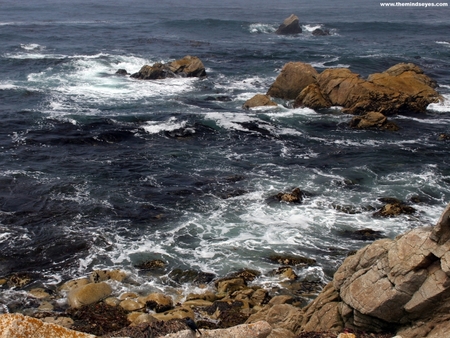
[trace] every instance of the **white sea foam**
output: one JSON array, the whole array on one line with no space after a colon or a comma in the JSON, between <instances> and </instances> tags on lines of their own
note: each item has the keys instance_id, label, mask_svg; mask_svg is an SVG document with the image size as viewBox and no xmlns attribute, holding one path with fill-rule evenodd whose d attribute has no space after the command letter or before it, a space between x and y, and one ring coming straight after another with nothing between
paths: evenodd
<instances>
[{"instance_id":1,"label":"white sea foam","mask_svg":"<svg viewBox=\"0 0 450 338\"><path fill-rule=\"evenodd\" d=\"M311 62L311 66L312 66L315 68L349 68L350 66L351 65L345 64L336 64L330 65L330 63L333 63L338 61L339 59L339 57L335 57L325 61L319 62L320 61Z\"/></svg>"},{"instance_id":2,"label":"white sea foam","mask_svg":"<svg viewBox=\"0 0 450 338\"><path fill-rule=\"evenodd\" d=\"M146 132L150 134L154 134L158 133L162 131L171 131L182 128L186 126L186 121L178 121L176 117L170 117L169 120L161 122L159 121L149 121L143 126L142 127Z\"/></svg>"},{"instance_id":3,"label":"white sea foam","mask_svg":"<svg viewBox=\"0 0 450 338\"><path fill-rule=\"evenodd\" d=\"M41 46L41 45L34 43L31 43L27 44L21 44L21 48L28 51L37 50L39 50L40 51L45 49L45 46Z\"/></svg>"},{"instance_id":4,"label":"white sea foam","mask_svg":"<svg viewBox=\"0 0 450 338\"><path fill-rule=\"evenodd\" d=\"M442 95L444 99L441 101L437 103L432 103L428 105L427 110L433 111L436 112L440 112L445 113L450 112L450 94L442 94ZM450 88L450 86L445 86L445 85L441 87L446 87Z\"/></svg>"},{"instance_id":5,"label":"white sea foam","mask_svg":"<svg viewBox=\"0 0 450 338\"><path fill-rule=\"evenodd\" d=\"M276 31L277 27L274 25L267 24L261 23L254 23L256 24L251 24L249 25L249 29L250 33L273 33Z\"/></svg>"},{"instance_id":6,"label":"white sea foam","mask_svg":"<svg viewBox=\"0 0 450 338\"><path fill-rule=\"evenodd\" d=\"M312 32L317 29L321 29L324 27L320 24L319 24L311 25L313 24L309 24L307 25L303 25L302 28L307 31L310 32Z\"/></svg>"},{"instance_id":7,"label":"white sea foam","mask_svg":"<svg viewBox=\"0 0 450 338\"><path fill-rule=\"evenodd\" d=\"M436 41L435 40L436 44L444 45L448 47L450 47L450 42L446 41Z\"/></svg>"}]
</instances>

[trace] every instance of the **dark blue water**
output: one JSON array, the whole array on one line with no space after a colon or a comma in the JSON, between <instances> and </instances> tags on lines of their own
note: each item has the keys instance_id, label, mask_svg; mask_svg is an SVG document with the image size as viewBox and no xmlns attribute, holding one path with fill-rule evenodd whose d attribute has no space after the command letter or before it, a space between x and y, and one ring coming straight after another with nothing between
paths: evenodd
<instances>
[{"instance_id":1,"label":"dark blue water","mask_svg":"<svg viewBox=\"0 0 450 338\"><path fill-rule=\"evenodd\" d=\"M2 0L0 4L0 278L16 272L32 272L45 285L84 275L95 268L120 268L136 275L134 265L157 257L169 263L165 274L175 268L194 269L223 275L244 267L256 268L265 274L277 267L266 259L272 253L298 254L316 259L319 265L296 271L301 276L327 280L348 252L368 243L343 236L343 232L370 227L392 237L414 227L434 224L450 198L449 142L439 140L440 133L450 133L450 28L448 8L382 8L377 1L316 2L268 1L167 1L155 3L147 1L51 1L27 2ZM397 133L348 129L350 117L339 112L319 113L309 109L289 109L287 101L272 109L244 111L240 106L256 93L265 93L286 61L310 62L319 71L332 67L347 67L365 77L400 62L414 62L438 83L445 102L430 106L426 114L391 117L402 128ZM140 81L114 74L121 67L133 74L146 64L171 61L189 54L199 56L207 68L208 78ZM407 201L418 195L422 202L414 204L418 214L391 219L374 219L370 209L382 206L378 198L390 196ZM269 197L295 187L308 191L308 196L301 206L267 202ZM304 33L286 37L273 34L280 23L292 13L299 15ZM315 37L311 32L316 26L330 30L331 36ZM335 208L344 204L357 212L348 215ZM150 282L144 278L140 282L163 287L164 278Z\"/></svg>"}]
</instances>

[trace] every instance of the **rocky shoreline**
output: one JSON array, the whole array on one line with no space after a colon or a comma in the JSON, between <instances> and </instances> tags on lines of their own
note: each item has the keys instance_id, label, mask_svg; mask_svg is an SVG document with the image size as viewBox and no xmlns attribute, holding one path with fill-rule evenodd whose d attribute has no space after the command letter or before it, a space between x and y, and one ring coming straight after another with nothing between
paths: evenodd
<instances>
[{"instance_id":1,"label":"rocky shoreline","mask_svg":"<svg viewBox=\"0 0 450 338\"><path fill-rule=\"evenodd\" d=\"M450 299L450 203L434 227L414 229L394 239L379 239L347 257L336 272L332 281L326 285L314 300L305 306L300 297L286 294L272 295L270 291L251 283L256 277L254 272L247 270L197 286L197 292L185 295L181 292L175 297L161 293L142 294L123 291L125 286L132 281L132 276L120 270L94 270L88 277L66 282L53 292L37 288L28 290L29 297L35 299L35 306L17 313L0 315L0 337L21 337L19 333L35 326L48 333L26 337L49 337L51 330L57 330L59 337L194 337L195 333L186 323L185 318L194 318L204 337L335 337L423 338L443 337L450 329L450 315L448 311ZM320 286L306 284L299 294L315 298ZM301 264L284 257L273 257L283 264Z\"/></svg>"}]
</instances>

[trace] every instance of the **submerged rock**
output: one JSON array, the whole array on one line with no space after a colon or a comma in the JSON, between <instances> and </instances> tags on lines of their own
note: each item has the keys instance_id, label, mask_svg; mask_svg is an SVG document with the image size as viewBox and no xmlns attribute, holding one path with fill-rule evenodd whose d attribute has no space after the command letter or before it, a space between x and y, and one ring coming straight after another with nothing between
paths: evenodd
<instances>
[{"instance_id":1,"label":"submerged rock","mask_svg":"<svg viewBox=\"0 0 450 338\"><path fill-rule=\"evenodd\" d=\"M372 215L378 217L394 217L403 214L414 214L416 211L416 209L410 206L399 200L395 199L381 199L387 203Z\"/></svg>"},{"instance_id":2,"label":"submerged rock","mask_svg":"<svg viewBox=\"0 0 450 338\"><path fill-rule=\"evenodd\" d=\"M330 31L327 29L323 29L325 30L318 28L316 29L312 32L313 37L314 36L325 36L330 35Z\"/></svg>"},{"instance_id":3,"label":"submerged rock","mask_svg":"<svg viewBox=\"0 0 450 338\"><path fill-rule=\"evenodd\" d=\"M302 30L299 24L299 18L295 15L293 14L286 18L276 31L275 33L279 35L287 35L298 34L302 32Z\"/></svg>"},{"instance_id":4,"label":"submerged rock","mask_svg":"<svg viewBox=\"0 0 450 338\"><path fill-rule=\"evenodd\" d=\"M278 194L274 196L274 199L284 202L293 203L302 203L304 194L299 188L295 188L291 193L278 193Z\"/></svg>"}]
</instances>

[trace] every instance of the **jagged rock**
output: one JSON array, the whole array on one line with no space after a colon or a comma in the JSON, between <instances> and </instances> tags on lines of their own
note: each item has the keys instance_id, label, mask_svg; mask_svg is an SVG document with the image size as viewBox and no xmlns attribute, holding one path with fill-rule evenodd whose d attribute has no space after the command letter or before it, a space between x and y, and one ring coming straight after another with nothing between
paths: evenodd
<instances>
[{"instance_id":1,"label":"jagged rock","mask_svg":"<svg viewBox=\"0 0 450 338\"><path fill-rule=\"evenodd\" d=\"M172 62L168 64L156 63L151 66L145 65L141 68L139 72L132 74L131 77L139 79L148 80L162 79L179 76L182 77L202 77L206 76L205 68L201 60L197 57L188 55L181 59Z\"/></svg>"},{"instance_id":2,"label":"jagged rock","mask_svg":"<svg viewBox=\"0 0 450 338\"><path fill-rule=\"evenodd\" d=\"M319 86L315 83L311 83L301 91L299 95L296 98L294 104L294 108L301 107L308 107L312 109L320 109L332 107L330 101L324 96L320 90Z\"/></svg>"},{"instance_id":3,"label":"jagged rock","mask_svg":"<svg viewBox=\"0 0 450 338\"><path fill-rule=\"evenodd\" d=\"M362 129L376 128L377 129L396 131L400 128L394 123L388 120L386 116L381 113L377 112L369 112L365 114L353 117L349 124L351 128Z\"/></svg>"},{"instance_id":4,"label":"jagged rock","mask_svg":"<svg viewBox=\"0 0 450 338\"><path fill-rule=\"evenodd\" d=\"M341 330L343 326L368 331L379 332L385 330L396 331L401 335L412 338L425 337L436 337L448 329L450 301L450 232L449 225L450 203L442 215L435 228L420 228L414 229L395 239L381 239L359 250L355 255L349 256L335 273L333 280L313 302L305 308L305 319L302 325L303 330L311 330L330 329L329 324L332 320L324 320L325 314L333 314L335 330Z\"/></svg>"},{"instance_id":5,"label":"jagged rock","mask_svg":"<svg viewBox=\"0 0 450 338\"><path fill-rule=\"evenodd\" d=\"M160 313L152 314L152 316L158 320L163 321L169 321L173 319L183 319L187 317L194 319L194 315L193 310L187 307L177 307L177 308Z\"/></svg>"},{"instance_id":6,"label":"jagged rock","mask_svg":"<svg viewBox=\"0 0 450 338\"><path fill-rule=\"evenodd\" d=\"M212 281L216 276L215 274L194 270L190 270L174 269L168 275L171 280L178 284L191 283L197 285L202 284L206 284Z\"/></svg>"},{"instance_id":7,"label":"jagged rock","mask_svg":"<svg viewBox=\"0 0 450 338\"><path fill-rule=\"evenodd\" d=\"M198 57L188 55L183 58L169 63L168 68L175 74L180 75L184 77L202 77L206 76L205 68L202 62Z\"/></svg>"},{"instance_id":8,"label":"jagged rock","mask_svg":"<svg viewBox=\"0 0 450 338\"><path fill-rule=\"evenodd\" d=\"M136 268L146 270L151 270L162 269L167 265L164 261L157 259L154 260L146 261L139 264L135 265Z\"/></svg>"},{"instance_id":9,"label":"jagged rock","mask_svg":"<svg viewBox=\"0 0 450 338\"><path fill-rule=\"evenodd\" d=\"M292 14L287 18L286 18L276 31L275 33L279 35L287 35L298 34L302 32L302 30L299 24L299 19L296 15Z\"/></svg>"},{"instance_id":10,"label":"jagged rock","mask_svg":"<svg viewBox=\"0 0 450 338\"><path fill-rule=\"evenodd\" d=\"M272 97L290 100L294 100L309 84L316 83L317 76L319 75L315 69L311 65L300 62L289 62L283 66L280 74L268 90L267 95Z\"/></svg>"},{"instance_id":11,"label":"jagged rock","mask_svg":"<svg viewBox=\"0 0 450 338\"><path fill-rule=\"evenodd\" d=\"M412 214L416 212L416 209L408 205L407 205L401 201L391 201L386 204L376 212L373 215L376 217L394 217L403 214Z\"/></svg>"},{"instance_id":12,"label":"jagged rock","mask_svg":"<svg viewBox=\"0 0 450 338\"><path fill-rule=\"evenodd\" d=\"M69 305L73 308L78 308L84 305L95 303L107 297L112 293L112 289L110 285L104 282L99 283L92 283L81 286L71 290L67 297Z\"/></svg>"},{"instance_id":13,"label":"jagged rock","mask_svg":"<svg viewBox=\"0 0 450 338\"><path fill-rule=\"evenodd\" d=\"M301 203L303 200L304 193L298 188L295 188L292 192L288 193L278 193L278 194L274 196L274 198L280 201L291 203Z\"/></svg>"},{"instance_id":14,"label":"jagged rock","mask_svg":"<svg viewBox=\"0 0 450 338\"><path fill-rule=\"evenodd\" d=\"M243 104L243 108L246 109L263 106L269 107L272 106L277 106L277 104L271 100L269 96L267 95L260 94L256 94L255 96L248 100Z\"/></svg>"},{"instance_id":15,"label":"jagged rock","mask_svg":"<svg viewBox=\"0 0 450 338\"><path fill-rule=\"evenodd\" d=\"M208 338L226 338L235 337L258 338L267 338L272 331L272 327L268 323L263 321L259 321L252 324L244 324L232 327L226 329L206 330L201 330L201 337ZM164 336L164 338L191 338L195 336L191 330L185 330Z\"/></svg>"},{"instance_id":16,"label":"jagged rock","mask_svg":"<svg viewBox=\"0 0 450 338\"><path fill-rule=\"evenodd\" d=\"M289 330L295 334L299 334L301 331L301 325L303 318L304 313L302 309L296 307L289 304L277 304L273 305L269 303L260 311L252 315L247 319L246 323L254 323L262 320L267 322L274 328L281 328Z\"/></svg>"},{"instance_id":17,"label":"jagged rock","mask_svg":"<svg viewBox=\"0 0 450 338\"><path fill-rule=\"evenodd\" d=\"M339 68L333 69L325 69L317 78L317 82L323 95L328 98L332 105L343 106L346 112L354 114L359 114L371 111L379 112L386 115L402 112L424 112L429 104L435 102L439 102L440 96L432 87L433 81L425 75L417 66L410 64L399 64L394 66L382 73L376 73L369 76L367 81L360 78L358 74L353 73L348 69Z\"/></svg>"},{"instance_id":18,"label":"jagged rock","mask_svg":"<svg viewBox=\"0 0 450 338\"><path fill-rule=\"evenodd\" d=\"M308 258L300 256L286 255L280 255L277 254L269 256L269 260L273 262L275 262L282 265L299 266L308 266L315 265L316 261L313 259Z\"/></svg>"},{"instance_id":19,"label":"jagged rock","mask_svg":"<svg viewBox=\"0 0 450 338\"><path fill-rule=\"evenodd\" d=\"M49 337L68 338L95 338L95 336L90 334L74 331L59 325L51 323L46 323L38 319L22 315L22 314L15 313L13 314L0 314L0 337L5 338L45 338Z\"/></svg>"},{"instance_id":20,"label":"jagged rock","mask_svg":"<svg viewBox=\"0 0 450 338\"><path fill-rule=\"evenodd\" d=\"M413 113L424 112L429 104L437 102L443 98L435 91L436 83L423 73L419 67L413 64L400 63L383 72L370 75L367 80L362 79L359 75L346 68L339 68L327 69L319 74L311 66L298 62L290 62L285 65L280 74L270 88L267 94L271 96L289 100L295 100L294 107L306 106L315 109L328 108L332 106L341 106L345 112L357 115L362 115L368 112L376 112L385 115L391 115L397 113ZM389 123L383 127L396 130L395 125Z\"/></svg>"},{"instance_id":21,"label":"jagged rock","mask_svg":"<svg viewBox=\"0 0 450 338\"><path fill-rule=\"evenodd\" d=\"M243 278L245 282L249 282L253 281L262 274L261 273L261 272L251 269L245 268L233 273L228 277L233 278Z\"/></svg>"}]
</instances>

